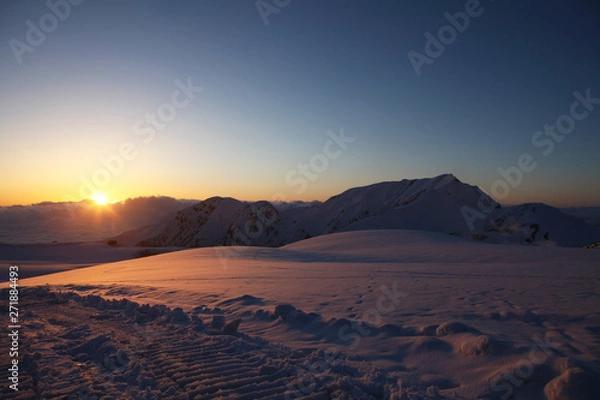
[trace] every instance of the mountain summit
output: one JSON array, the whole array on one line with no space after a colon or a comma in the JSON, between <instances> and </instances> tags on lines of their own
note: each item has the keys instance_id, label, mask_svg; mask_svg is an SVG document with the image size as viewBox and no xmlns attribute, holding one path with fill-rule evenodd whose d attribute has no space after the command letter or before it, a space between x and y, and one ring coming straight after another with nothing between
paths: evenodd
<instances>
[{"instance_id":1,"label":"mountain summit","mask_svg":"<svg viewBox=\"0 0 600 400\"><path fill-rule=\"evenodd\" d=\"M119 243L134 244L141 246L160 246L199 247L221 245L245 245L280 246L307 238L336 232L375 229L404 229L439 232L495 243L514 243L580 247L600 240L600 229L588 225L583 221L563 213L558 209L542 204L502 208L498 203L487 213L480 212L477 224L469 223L464 210L478 210L481 204L495 204L494 200L477 187L463 183L451 173L431 178L384 182L349 189L320 203L305 207L278 207L266 201L251 203L230 198L214 197L179 211L170 219L147 227L128 232L116 238Z\"/></svg>"}]
</instances>

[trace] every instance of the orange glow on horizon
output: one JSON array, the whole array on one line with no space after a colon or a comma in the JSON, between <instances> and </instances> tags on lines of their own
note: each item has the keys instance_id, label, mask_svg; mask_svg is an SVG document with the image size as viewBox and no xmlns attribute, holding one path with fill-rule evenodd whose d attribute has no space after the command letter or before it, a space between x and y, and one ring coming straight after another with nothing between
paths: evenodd
<instances>
[{"instance_id":1,"label":"orange glow on horizon","mask_svg":"<svg viewBox=\"0 0 600 400\"><path fill-rule=\"evenodd\" d=\"M108 202L107 197L104 193L98 192L99 193L95 193L91 198L96 204L102 206L107 204Z\"/></svg>"},{"instance_id":2,"label":"orange glow on horizon","mask_svg":"<svg viewBox=\"0 0 600 400\"><path fill-rule=\"evenodd\" d=\"M192 199L200 201L214 196L231 197L244 201L256 201L260 200L273 201L279 200L288 201L323 201L352 187L368 185L375 182L363 180L356 182L340 182L324 184L315 181L304 193L297 193L294 188L285 185L254 181L250 184L219 182L198 183L190 184L176 178L166 182L157 183L150 180L140 179L135 184L125 181L115 183L107 190L98 190L93 192L81 193L78 186L68 185L72 182L39 181L27 187L15 186L14 190L6 190L0 194L0 207L19 205L25 206L45 202L77 202L88 199L100 207L123 201L129 198L159 196L166 196L178 199ZM532 189L523 188L511 194L510 198L500 202L505 205L529 202L542 202L555 207L582 206L599 206L594 188L565 191L561 190L549 190L536 187ZM86 194L85 198L81 194Z\"/></svg>"}]
</instances>

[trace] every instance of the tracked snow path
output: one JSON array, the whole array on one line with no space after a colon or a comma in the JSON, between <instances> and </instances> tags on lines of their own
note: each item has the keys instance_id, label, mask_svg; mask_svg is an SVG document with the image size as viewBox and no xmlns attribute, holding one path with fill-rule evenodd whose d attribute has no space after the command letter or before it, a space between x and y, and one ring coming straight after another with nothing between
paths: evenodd
<instances>
[{"instance_id":1,"label":"tracked snow path","mask_svg":"<svg viewBox=\"0 0 600 400\"><path fill-rule=\"evenodd\" d=\"M0 390L0 398L39 399L272 399L387 398L383 381L366 389L358 379L363 375L356 367L344 366L342 374L336 373L334 368L310 372L306 367L317 353L293 351L285 347L239 333L225 334L223 329L195 316L191 318L180 309L172 310L165 306L142 305L126 300L108 300L94 295L82 296L73 292L54 292L44 288L23 289L22 297L27 300L20 305L25 312L21 319L20 375L19 392L15 393L4 384ZM2 335L0 345L4 348L8 347L7 335ZM349 369L357 372L354 379L348 375Z\"/></svg>"}]
</instances>

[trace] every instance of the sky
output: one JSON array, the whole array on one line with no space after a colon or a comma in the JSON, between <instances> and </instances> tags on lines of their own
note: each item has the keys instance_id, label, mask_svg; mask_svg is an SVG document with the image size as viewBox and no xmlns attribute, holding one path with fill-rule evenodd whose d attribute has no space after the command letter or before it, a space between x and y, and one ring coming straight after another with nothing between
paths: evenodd
<instances>
[{"instance_id":1,"label":"sky","mask_svg":"<svg viewBox=\"0 0 600 400\"><path fill-rule=\"evenodd\" d=\"M44 201L77 201L101 192L111 201L140 196L160 195L199 199L220 195L246 200L323 200L348 188L384 181L432 177L448 172L494 196L502 204L542 202L556 206L600 206L600 8L592 1L386 1L258 0L153 1L9 0L0 4L0 205L29 204Z\"/></svg>"}]
</instances>

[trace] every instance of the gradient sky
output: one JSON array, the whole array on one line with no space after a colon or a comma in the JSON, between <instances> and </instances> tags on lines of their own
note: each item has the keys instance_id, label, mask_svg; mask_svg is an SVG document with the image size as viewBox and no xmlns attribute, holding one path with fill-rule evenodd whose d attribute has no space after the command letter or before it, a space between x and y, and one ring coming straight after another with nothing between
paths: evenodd
<instances>
[{"instance_id":1,"label":"gradient sky","mask_svg":"<svg viewBox=\"0 0 600 400\"><path fill-rule=\"evenodd\" d=\"M530 153L538 167L522 174L522 181L499 200L506 204L537 201L555 205L600 205L600 103L546 156L531 143L536 132L569 112L576 91L600 99L600 10L591 0L517 2L481 0L478 16L417 76L407 54L412 50L425 55L426 31L435 35L448 22L443 14L464 11L468 1L293 1L263 21L254 1L88 1L70 7L70 14L52 31L50 10L44 1L11 1L0 4L0 35L3 45L0 55L0 205L82 199L82 178L102 183L93 186L113 200L145 195L160 195L201 199L217 195L249 200L281 198L306 200L323 199L351 187L389 180L429 177L449 172L489 193L500 176L497 169L515 166L520 155ZM171 102L172 93L186 80L204 89L148 140L146 115ZM43 41L22 54L22 64L13 50L15 40L27 45L28 20L39 28L41 17L49 31ZM356 139L342 150L330 144L326 168L323 153L331 133L340 133ZM99 158L118 155L124 145L129 159L113 163L114 173L107 170ZM319 171L303 179L297 164L312 161Z\"/></svg>"}]
</instances>

